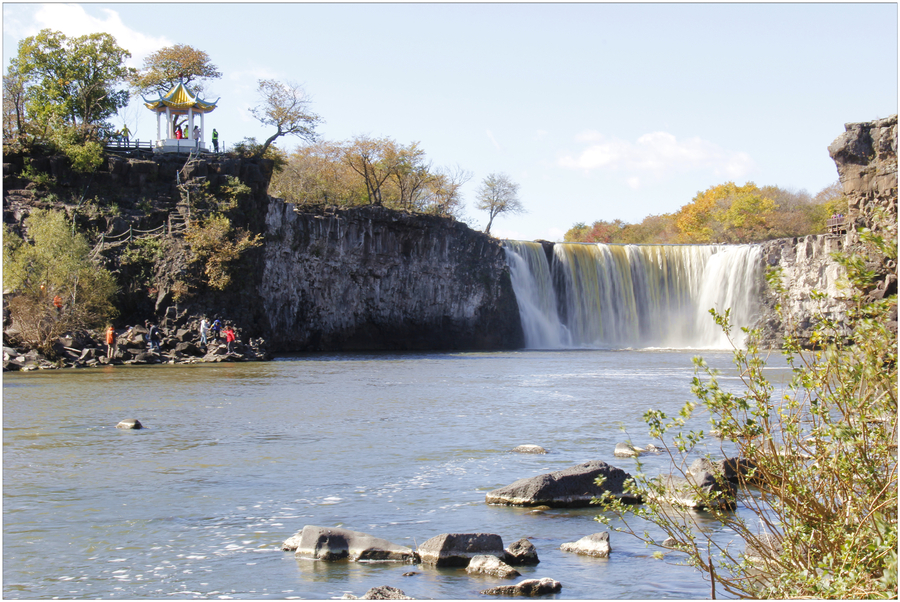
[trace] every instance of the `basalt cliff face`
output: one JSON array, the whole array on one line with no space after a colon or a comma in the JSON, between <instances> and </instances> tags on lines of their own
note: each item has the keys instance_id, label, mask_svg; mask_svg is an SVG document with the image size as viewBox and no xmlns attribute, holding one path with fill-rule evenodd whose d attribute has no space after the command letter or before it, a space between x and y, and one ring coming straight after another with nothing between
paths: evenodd
<instances>
[{"instance_id":1,"label":"basalt cliff face","mask_svg":"<svg viewBox=\"0 0 900 602\"><path fill-rule=\"evenodd\" d=\"M790 322L801 340L808 341L817 313L840 319L844 312L845 294L840 282L844 274L843 269L831 256L836 251L865 251L859 232L865 228L881 234L889 232L896 237L897 213L897 114L888 118L862 123L846 124L845 131L827 149L835 162L844 193L849 199L846 232L770 241L763 244L765 267L779 267L787 296L781 310L786 322ZM886 257L868 256L867 267L876 273L876 283L866 292L869 299L879 299L897 293L897 262ZM775 313L776 294L766 286L762 301L764 307L759 324L763 328L764 342L774 346L778 344L787 326ZM817 300L810 295L813 290L825 293L825 299ZM893 323L896 330L896 305Z\"/></svg>"},{"instance_id":2,"label":"basalt cliff face","mask_svg":"<svg viewBox=\"0 0 900 602\"><path fill-rule=\"evenodd\" d=\"M375 206L343 210L311 211L273 199L267 212L259 301L267 320L266 336L274 350L479 349L509 349L523 346L523 336L516 301L501 243L450 219L392 211Z\"/></svg>"}]
</instances>

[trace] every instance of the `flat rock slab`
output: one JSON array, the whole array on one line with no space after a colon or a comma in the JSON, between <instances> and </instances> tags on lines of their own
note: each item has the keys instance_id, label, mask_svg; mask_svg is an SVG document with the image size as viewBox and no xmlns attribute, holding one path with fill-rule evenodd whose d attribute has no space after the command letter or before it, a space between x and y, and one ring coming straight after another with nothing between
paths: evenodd
<instances>
[{"instance_id":1,"label":"flat rock slab","mask_svg":"<svg viewBox=\"0 0 900 602\"><path fill-rule=\"evenodd\" d=\"M548 578L540 579L528 579L514 585L496 587L481 591L481 594L486 595L525 596L531 597L557 593L562 589L560 582Z\"/></svg>"},{"instance_id":2,"label":"flat rock slab","mask_svg":"<svg viewBox=\"0 0 900 602\"><path fill-rule=\"evenodd\" d=\"M480 555L489 555L501 558L504 554L502 539L498 534L478 533L457 533L455 534L442 534L425 541L417 550L422 563L433 565L437 567L454 566L468 566L473 557Z\"/></svg>"},{"instance_id":3,"label":"flat rock slab","mask_svg":"<svg viewBox=\"0 0 900 602\"><path fill-rule=\"evenodd\" d=\"M600 532L584 537L575 542L569 543L564 543L559 547L563 551L600 558L605 558L609 556L611 549L608 532Z\"/></svg>"},{"instance_id":4,"label":"flat rock slab","mask_svg":"<svg viewBox=\"0 0 900 602\"><path fill-rule=\"evenodd\" d=\"M591 501L607 491L626 503L640 503L640 497L624 492L625 481L632 475L624 471L601 461L591 461L564 470L522 479L486 494L485 503L499 505L567 507L581 507L590 505ZM605 477L603 485L596 485L595 480L599 477Z\"/></svg>"},{"instance_id":5,"label":"flat rock slab","mask_svg":"<svg viewBox=\"0 0 900 602\"><path fill-rule=\"evenodd\" d=\"M521 576L519 572L495 556L485 555L479 555L472 558L465 571L470 574L483 574L501 578L511 578Z\"/></svg>"},{"instance_id":6,"label":"flat rock slab","mask_svg":"<svg viewBox=\"0 0 900 602\"><path fill-rule=\"evenodd\" d=\"M340 528L331 528L308 525L281 545L283 550L289 551L293 548L296 557L330 561L346 559L352 561L377 561L414 562L417 556L412 549L363 533Z\"/></svg>"}]
</instances>

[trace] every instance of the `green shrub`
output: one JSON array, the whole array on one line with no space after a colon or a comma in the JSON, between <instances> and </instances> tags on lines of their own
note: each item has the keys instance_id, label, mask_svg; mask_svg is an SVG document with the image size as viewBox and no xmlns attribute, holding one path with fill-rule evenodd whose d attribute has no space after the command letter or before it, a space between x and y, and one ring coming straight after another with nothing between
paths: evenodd
<instances>
[{"instance_id":1,"label":"green shrub","mask_svg":"<svg viewBox=\"0 0 900 602\"><path fill-rule=\"evenodd\" d=\"M4 235L3 283L13 321L22 333L23 340L49 354L55 337L72 330L98 327L115 315L114 301L117 289L113 276L91 259L91 249L83 234L72 232L72 226L62 212L36 210L25 221L28 240L24 241L5 228ZM57 296L63 307L58 311L53 303Z\"/></svg>"}]
</instances>

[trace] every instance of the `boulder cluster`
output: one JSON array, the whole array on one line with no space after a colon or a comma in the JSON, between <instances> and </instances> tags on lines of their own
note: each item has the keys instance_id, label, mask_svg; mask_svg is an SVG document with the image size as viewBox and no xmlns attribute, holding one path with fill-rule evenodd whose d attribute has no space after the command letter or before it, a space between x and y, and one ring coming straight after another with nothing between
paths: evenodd
<instances>
[{"instance_id":1,"label":"boulder cluster","mask_svg":"<svg viewBox=\"0 0 900 602\"><path fill-rule=\"evenodd\" d=\"M505 548L501 535L493 533L444 533L428 539L414 549L363 533L342 528L307 525L282 543L281 550L293 552L296 558L315 561L392 562L415 564L425 568L460 568L475 579L481 576L503 579L523 577L517 568L540 563L536 547L525 537ZM645 501L629 487L630 474L604 462L595 460L554 472L521 479L486 494L485 501L489 504L546 509L588 506L605 494L626 503L639 504ZM661 475L657 482L660 486L645 494L665 503L696 510L713 507L734 508L736 486L742 481L753 482L753 467L745 460L727 458L716 461L700 457L682 475ZM553 578L526 578L512 585L504 585L482 590L481 595L536 597L561 592L562 585ZM563 543L558 547L560 551L597 559L607 559L612 551L609 532L588 533L576 541ZM389 586L370 589L361 599L410 599L402 590ZM660 449L650 444L639 448L626 441L617 445L615 456L631 457L646 453L660 453ZM524 453L548 453L537 445L515 447L511 452ZM670 539L660 545L674 549L679 546ZM403 576L414 576L418 572L406 572ZM357 599L348 593L344 598Z\"/></svg>"},{"instance_id":2,"label":"boulder cluster","mask_svg":"<svg viewBox=\"0 0 900 602\"><path fill-rule=\"evenodd\" d=\"M501 578L513 578L521 576L514 566L535 565L540 562L534 544L523 538L504 549L501 535L490 533L447 533L438 535L424 542L414 550L368 534L347 529L307 525L282 543L282 550L294 552L296 558L320 561L376 561L420 564L424 567L450 567L465 568L469 575L484 575ZM514 585L497 587L482 591L486 595L535 596L559 592L562 586L559 582L548 578L524 580ZM361 599L411 599L401 590L388 586L370 589ZM345 594L344 599L356 598ZM404 574L411 576L418 573L411 572Z\"/></svg>"}]
</instances>

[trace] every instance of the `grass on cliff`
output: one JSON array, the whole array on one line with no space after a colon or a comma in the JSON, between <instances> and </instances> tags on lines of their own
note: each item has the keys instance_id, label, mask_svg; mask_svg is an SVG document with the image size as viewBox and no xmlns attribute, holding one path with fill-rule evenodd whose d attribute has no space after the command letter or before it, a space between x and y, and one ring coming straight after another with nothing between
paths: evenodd
<instances>
[{"instance_id":1,"label":"grass on cliff","mask_svg":"<svg viewBox=\"0 0 900 602\"><path fill-rule=\"evenodd\" d=\"M738 480L736 501L741 511L711 510L702 516L716 519L723 527L716 539L708 536L698 514L653 499L664 492L660 481L639 473L629 485L648 502L635 508L604 498L608 512L596 518L607 525L613 516L622 519L626 531L660 550L654 555L696 567L711 581L712 591L747 598L896 598L898 593L897 371L896 295L873 302L865 297L875 275L870 266L876 258L897 259L895 222L879 236L868 231L861 233L866 250L836 257L846 270L849 292L844 323L819 314L812 351L802 349L788 322L782 352L793 374L790 383L780 391L767 379L765 355L758 346L760 331L748 331L747 348L733 351L744 391L735 395L720 387L716 373L697 357L693 391L698 401L687 403L676 418L652 409L645 414L651 436L662 439L676 469L684 476L687 456L706 437L702 431L683 432L687 420L695 413L707 412L710 424L724 440L733 441L750 470ZM664 547L639 528L634 515L658 526L672 539ZM728 311L714 318L728 332ZM694 494L708 502L712 496L695 487ZM730 541L722 542L723 534L731 534Z\"/></svg>"}]
</instances>

